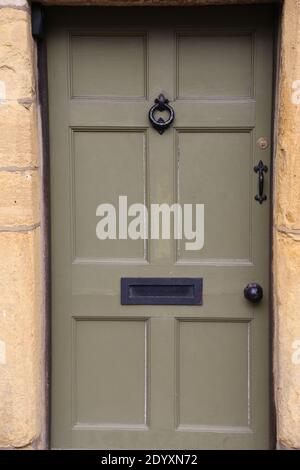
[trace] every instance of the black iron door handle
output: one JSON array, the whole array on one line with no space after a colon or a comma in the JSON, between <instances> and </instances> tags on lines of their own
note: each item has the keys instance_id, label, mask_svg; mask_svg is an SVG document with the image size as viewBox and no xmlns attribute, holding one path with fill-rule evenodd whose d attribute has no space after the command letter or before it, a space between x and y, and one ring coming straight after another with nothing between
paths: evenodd
<instances>
[{"instance_id":1,"label":"black iron door handle","mask_svg":"<svg viewBox=\"0 0 300 470\"><path fill-rule=\"evenodd\" d=\"M258 173L258 177L259 185L258 183L259 188L259 192L260 193L255 196L255 200L259 202L261 205L267 198L267 197L264 193L264 173L268 172L268 167L260 160L258 164L254 168L255 173Z\"/></svg>"},{"instance_id":2,"label":"black iron door handle","mask_svg":"<svg viewBox=\"0 0 300 470\"><path fill-rule=\"evenodd\" d=\"M259 284L255 283L251 283L247 285L244 290L244 296L249 302L253 303L257 303L261 301L263 297L263 290L261 286Z\"/></svg>"},{"instance_id":3,"label":"black iron door handle","mask_svg":"<svg viewBox=\"0 0 300 470\"><path fill-rule=\"evenodd\" d=\"M149 119L154 129L155 129L160 133L158 134L163 134L166 129L169 128L173 121L174 121L175 115L173 108L169 104L169 100L161 93L158 98L155 99L155 104L150 108L149 113ZM170 114L166 120L160 117L156 120L155 114L157 111L161 112L166 111Z\"/></svg>"}]
</instances>

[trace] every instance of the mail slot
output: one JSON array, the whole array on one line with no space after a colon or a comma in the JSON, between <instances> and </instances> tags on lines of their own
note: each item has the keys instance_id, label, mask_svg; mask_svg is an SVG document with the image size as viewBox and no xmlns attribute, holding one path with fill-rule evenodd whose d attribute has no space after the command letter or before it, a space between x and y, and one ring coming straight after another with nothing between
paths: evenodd
<instances>
[{"instance_id":1,"label":"mail slot","mask_svg":"<svg viewBox=\"0 0 300 470\"><path fill-rule=\"evenodd\" d=\"M121 304L124 305L202 305L203 278L121 278Z\"/></svg>"}]
</instances>

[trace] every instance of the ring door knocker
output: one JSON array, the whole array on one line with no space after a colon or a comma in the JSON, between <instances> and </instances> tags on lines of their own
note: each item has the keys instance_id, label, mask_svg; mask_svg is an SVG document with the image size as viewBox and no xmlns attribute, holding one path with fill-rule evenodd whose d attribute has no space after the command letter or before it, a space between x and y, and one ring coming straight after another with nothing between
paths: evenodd
<instances>
[{"instance_id":1,"label":"ring door knocker","mask_svg":"<svg viewBox=\"0 0 300 470\"><path fill-rule=\"evenodd\" d=\"M149 111L149 119L154 129L155 129L160 133L158 134L163 134L166 129L170 127L170 126L174 120L175 114L173 108L169 104L169 100L161 93L158 98L155 99L155 103ZM170 114L166 120L160 117L156 120L155 114L157 111L161 112L166 111Z\"/></svg>"}]
</instances>

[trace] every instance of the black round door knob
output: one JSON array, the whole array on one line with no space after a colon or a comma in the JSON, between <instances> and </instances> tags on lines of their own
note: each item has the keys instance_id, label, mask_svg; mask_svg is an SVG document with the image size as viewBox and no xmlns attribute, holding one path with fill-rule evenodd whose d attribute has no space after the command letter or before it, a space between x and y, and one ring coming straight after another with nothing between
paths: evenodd
<instances>
[{"instance_id":1,"label":"black round door knob","mask_svg":"<svg viewBox=\"0 0 300 470\"><path fill-rule=\"evenodd\" d=\"M253 303L257 303L260 302L263 297L263 289L259 284L255 283L250 283L245 287L244 292L244 297L249 301Z\"/></svg>"}]
</instances>

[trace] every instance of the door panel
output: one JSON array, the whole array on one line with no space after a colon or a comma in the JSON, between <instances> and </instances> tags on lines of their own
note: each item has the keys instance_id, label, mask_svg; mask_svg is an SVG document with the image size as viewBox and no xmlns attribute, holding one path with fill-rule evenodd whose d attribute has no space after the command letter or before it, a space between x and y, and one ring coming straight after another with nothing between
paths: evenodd
<instances>
[{"instance_id":1,"label":"door panel","mask_svg":"<svg viewBox=\"0 0 300 470\"><path fill-rule=\"evenodd\" d=\"M178 351L178 425L180 430L204 431L206 427L216 431L223 427L225 432L249 432L248 399L249 359L248 355L249 347L249 322L233 321L228 322L220 320L212 322L195 320L190 321L180 320L178 327L179 346ZM211 359L207 368L207 357Z\"/></svg>"},{"instance_id":2,"label":"door panel","mask_svg":"<svg viewBox=\"0 0 300 470\"><path fill-rule=\"evenodd\" d=\"M87 98L98 97L115 97L134 98L145 97L146 93L146 72L147 62L146 39L143 34L138 35L106 34L100 34L91 35L87 34L77 35L76 33L71 35L70 39L71 43L70 45L71 49L70 55L72 88L71 93L72 97L83 97Z\"/></svg>"},{"instance_id":3,"label":"door panel","mask_svg":"<svg viewBox=\"0 0 300 470\"><path fill-rule=\"evenodd\" d=\"M74 242L74 257L78 263L83 260L102 261L106 259L117 262L121 259L145 260L147 244L142 240L102 240L100 244L95 235L95 209L101 201L110 203L117 207L119 195L127 195L128 205L135 203L146 203L147 188L146 183L146 132L141 130L121 129L107 130L103 129L91 130L79 129L73 130L72 140L73 146L71 157L71 164L73 171L73 191L72 200L74 204L73 212ZM129 185L128 182L135 182Z\"/></svg>"},{"instance_id":4,"label":"door panel","mask_svg":"<svg viewBox=\"0 0 300 470\"><path fill-rule=\"evenodd\" d=\"M153 8L47 8L51 162L52 272L52 444L54 448L241 449L269 448L269 316L268 305L270 170L265 176L265 189L268 199L261 206L254 198L258 190L258 177L252 169L261 159L270 169L270 145L265 151L256 146L259 136L271 141L272 75L272 9L268 7ZM118 204L119 195L127 195L129 204L196 203L205 205L204 248L197 251L187 251L184 240L100 240L96 237L97 207L102 203ZM122 277L180 277L203 278L203 305L121 305L120 281ZM176 112L174 124L162 136L149 125L148 111L162 91ZM264 287L264 299L255 306L244 299L243 288L253 280Z\"/></svg>"},{"instance_id":5,"label":"door panel","mask_svg":"<svg viewBox=\"0 0 300 470\"><path fill-rule=\"evenodd\" d=\"M205 206L205 221L204 248L199 251L189 251L184 248L187 240L182 240L178 260L195 260L204 263L209 260L231 263L242 262L251 262L251 238L250 227L251 219L252 193L251 180L253 168L252 153L251 149L253 136L249 130L240 131L232 130L214 130L210 131L200 129L199 131L179 131L177 142L177 158L178 203L183 204L190 202L196 203L200 200ZM220 243L220 229L222 233L222 243Z\"/></svg>"},{"instance_id":6,"label":"door panel","mask_svg":"<svg viewBox=\"0 0 300 470\"><path fill-rule=\"evenodd\" d=\"M223 99L230 98L253 98L253 62L252 58L253 50L253 36L250 32L237 34L224 32L206 33L198 34L177 34L177 40L178 66L177 75L178 82L177 85L178 90L177 95L179 99L190 99L201 98L208 99L219 98Z\"/></svg>"},{"instance_id":7,"label":"door panel","mask_svg":"<svg viewBox=\"0 0 300 470\"><path fill-rule=\"evenodd\" d=\"M108 319L76 319L75 323L74 366L74 387L75 391L73 420L77 428L96 425L123 427L132 426L145 428L145 408L147 404L145 393L146 381L145 358L145 342L147 330L147 323L143 320L121 320L112 321Z\"/></svg>"}]
</instances>

